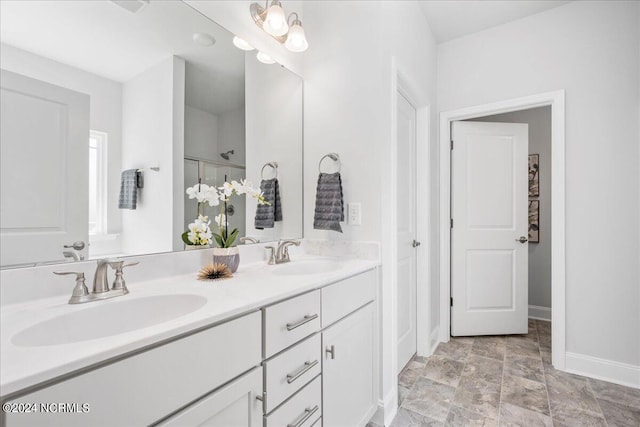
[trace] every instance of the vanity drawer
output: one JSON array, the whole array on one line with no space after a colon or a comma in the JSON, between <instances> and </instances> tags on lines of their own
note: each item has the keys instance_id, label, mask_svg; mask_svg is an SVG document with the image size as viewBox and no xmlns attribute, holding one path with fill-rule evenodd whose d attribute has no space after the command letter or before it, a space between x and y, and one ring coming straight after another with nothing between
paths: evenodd
<instances>
[{"instance_id":1,"label":"vanity drawer","mask_svg":"<svg viewBox=\"0 0 640 427\"><path fill-rule=\"evenodd\" d=\"M265 412L269 412L275 408L321 372L321 338L320 334L316 334L279 355L273 359L265 362L265 387L266 393Z\"/></svg>"},{"instance_id":2,"label":"vanity drawer","mask_svg":"<svg viewBox=\"0 0 640 427\"><path fill-rule=\"evenodd\" d=\"M322 288L322 327L324 328L353 312L375 299L376 287L377 280L376 279L377 270L371 270L349 278L329 286Z\"/></svg>"},{"instance_id":3,"label":"vanity drawer","mask_svg":"<svg viewBox=\"0 0 640 427\"><path fill-rule=\"evenodd\" d=\"M311 427L322 416L321 389L321 376L318 376L289 400L269 415L265 417L265 427L283 427L287 426L304 427Z\"/></svg>"},{"instance_id":4,"label":"vanity drawer","mask_svg":"<svg viewBox=\"0 0 640 427\"><path fill-rule=\"evenodd\" d=\"M268 358L282 350L294 344L298 341L320 330L321 321L320 320L321 311L320 296L320 291L318 290L288 300L278 304L263 309L264 321L264 347L265 351L264 358Z\"/></svg>"}]
</instances>

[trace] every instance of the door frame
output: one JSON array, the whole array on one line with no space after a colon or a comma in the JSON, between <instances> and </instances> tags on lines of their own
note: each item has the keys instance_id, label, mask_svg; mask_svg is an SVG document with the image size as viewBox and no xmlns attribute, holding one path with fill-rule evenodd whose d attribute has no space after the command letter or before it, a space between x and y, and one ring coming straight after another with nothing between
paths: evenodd
<instances>
[{"instance_id":1,"label":"door frame","mask_svg":"<svg viewBox=\"0 0 640 427\"><path fill-rule=\"evenodd\" d=\"M440 113L439 154L439 203L440 263L439 267L440 287L440 342L448 342L450 338L451 256L451 231L450 227L451 209L451 122L545 106L551 106L552 124L551 152L552 162L552 196L551 220L552 228L551 244L552 328L552 362L556 369L565 370L566 362L566 307L565 222L565 90L560 90L454 110Z\"/></svg>"},{"instance_id":2,"label":"door frame","mask_svg":"<svg viewBox=\"0 0 640 427\"><path fill-rule=\"evenodd\" d=\"M416 264L417 288L416 298L417 336L417 353L422 356L430 356L429 335L431 328L429 317L431 299L428 267L431 255L430 240L430 209L431 203L430 180L430 145L432 141L430 134L434 128L431 122L431 106L428 94L420 90L421 83L413 81L409 73L404 73L397 63L396 56L391 56L389 75L390 84L386 97L389 101L387 113L391 118L388 137L389 143L385 145L386 154L383 158L380 167L382 172L381 199L380 205L383 224L394 224L397 220L397 129L397 96L399 89L416 109L416 164L428 166L416 170L416 194L418 194L416 206L416 230L417 238L422 244L418 249L418 255ZM379 316L378 323L380 330L380 375L379 382L381 394L379 404L382 410L377 416L378 423L386 425L390 424L398 409L397 352L397 326L398 322L396 293L397 289L397 233L394 227L383 227L381 233L381 257L384 261L381 270L381 283L379 293Z\"/></svg>"}]
</instances>

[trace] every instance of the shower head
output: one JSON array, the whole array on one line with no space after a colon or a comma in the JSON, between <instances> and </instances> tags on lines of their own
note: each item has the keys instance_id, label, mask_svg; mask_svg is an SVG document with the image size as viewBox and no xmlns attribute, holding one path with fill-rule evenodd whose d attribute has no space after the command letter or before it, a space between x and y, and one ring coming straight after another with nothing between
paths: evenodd
<instances>
[{"instance_id":1,"label":"shower head","mask_svg":"<svg viewBox=\"0 0 640 427\"><path fill-rule=\"evenodd\" d=\"M224 153L220 153L220 155L223 159L228 160L230 160L230 155L232 155L234 154L234 150L230 150Z\"/></svg>"}]
</instances>

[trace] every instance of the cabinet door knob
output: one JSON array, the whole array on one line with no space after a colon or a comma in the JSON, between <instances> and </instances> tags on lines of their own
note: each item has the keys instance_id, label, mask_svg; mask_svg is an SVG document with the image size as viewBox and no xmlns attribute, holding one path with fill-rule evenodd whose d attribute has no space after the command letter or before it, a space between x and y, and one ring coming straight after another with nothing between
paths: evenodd
<instances>
[{"instance_id":1,"label":"cabinet door knob","mask_svg":"<svg viewBox=\"0 0 640 427\"><path fill-rule=\"evenodd\" d=\"M335 359L335 346L333 345L330 346L325 349L326 353L331 355L331 359Z\"/></svg>"},{"instance_id":2,"label":"cabinet door knob","mask_svg":"<svg viewBox=\"0 0 640 427\"><path fill-rule=\"evenodd\" d=\"M525 236L521 236L518 240L517 238L516 241L521 243L523 244L527 242L528 240Z\"/></svg>"}]
</instances>

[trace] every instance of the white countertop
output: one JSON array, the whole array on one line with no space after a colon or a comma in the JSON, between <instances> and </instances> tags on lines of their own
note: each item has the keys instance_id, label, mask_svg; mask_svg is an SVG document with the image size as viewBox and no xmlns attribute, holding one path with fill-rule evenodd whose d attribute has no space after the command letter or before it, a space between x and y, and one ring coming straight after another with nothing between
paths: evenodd
<instances>
[{"instance_id":1,"label":"white countertop","mask_svg":"<svg viewBox=\"0 0 640 427\"><path fill-rule=\"evenodd\" d=\"M302 275L275 275L272 270L280 266L268 266L264 262L242 265L231 279L205 282L196 279L196 273L137 283L127 283L131 294L106 300L74 305L67 304L70 295L60 296L3 306L0 315L0 396L4 396L126 353L157 343L202 327L223 321L304 292L321 287L374 268L378 265L377 261L357 259L335 259L341 263L341 268L316 274ZM11 339L18 333L29 327L65 314L83 310L89 310L99 304L117 304L122 301L151 296L152 295L191 294L205 296L208 300L204 306L184 316L149 327L106 337L67 344L35 347L25 347L14 344ZM293 260L290 264L315 258L305 256ZM95 321L109 322L108 318Z\"/></svg>"}]
</instances>

